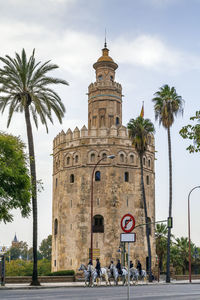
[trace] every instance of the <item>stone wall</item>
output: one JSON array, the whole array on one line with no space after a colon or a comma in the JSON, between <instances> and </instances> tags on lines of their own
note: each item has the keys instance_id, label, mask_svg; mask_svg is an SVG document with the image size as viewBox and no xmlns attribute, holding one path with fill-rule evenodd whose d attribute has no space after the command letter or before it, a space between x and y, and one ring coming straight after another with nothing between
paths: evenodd
<instances>
[{"instance_id":1,"label":"stone wall","mask_svg":"<svg viewBox=\"0 0 200 300\"><path fill-rule=\"evenodd\" d=\"M100 258L102 265L108 266L111 259L121 258L120 253L116 251L119 249L121 228L120 223L121 217L128 212L134 215L137 225L145 222L141 196L140 181L140 170L138 156L127 135L127 129L124 127L117 128L114 125L110 130L106 129L92 130L88 131L85 125L80 131L77 127L73 132L69 129L67 133L61 132L54 140L53 208L53 253L52 270L74 269L76 272L81 262L87 264L89 256L91 224L90 218L91 206L91 174L96 162L104 155L115 155L114 160L104 159L96 170L101 172L101 181L94 181L94 195L93 199L94 207L94 211L93 215L99 215L103 216L104 222L104 233L93 233L94 239L93 248L100 249ZM154 137L150 136L148 150L145 157L144 174L148 212L151 221L155 221L154 188ZM135 230L137 237L137 242L131 246L131 258L133 261L139 258L145 268L146 263L147 249L145 234L145 226ZM154 226L151 226L152 230L151 238L152 248L152 257L155 257ZM58 223L58 234L54 234L54 226L56 218ZM124 179L126 171L128 174L128 183ZM70 181L73 174L73 182ZM149 180L147 185L147 175Z\"/></svg>"}]
</instances>

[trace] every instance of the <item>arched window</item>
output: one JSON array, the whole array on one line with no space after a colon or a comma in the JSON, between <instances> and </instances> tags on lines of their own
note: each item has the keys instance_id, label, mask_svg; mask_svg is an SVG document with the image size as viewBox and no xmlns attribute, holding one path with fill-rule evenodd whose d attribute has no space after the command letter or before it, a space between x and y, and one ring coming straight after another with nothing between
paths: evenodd
<instances>
[{"instance_id":1,"label":"arched window","mask_svg":"<svg viewBox=\"0 0 200 300\"><path fill-rule=\"evenodd\" d=\"M113 80L113 76L111 74L110 79L112 82Z\"/></svg>"},{"instance_id":2,"label":"arched window","mask_svg":"<svg viewBox=\"0 0 200 300\"><path fill-rule=\"evenodd\" d=\"M104 162L107 161L107 154L105 153L103 153L102 156Z\"/></svg>"},{"instance_id":3,"label":"arched window","mask_svg":"<svg viewBox=\"0 0 200 300\"><path fill-rule=\"evenodd\" d=\"M70 183L74 183L74 174L71 174L70 177Z\"/></svg>"},{"instance_id":4,"label":"arched window","mask_svg":"<svg viewBox=\"0 0 200 300\"><path fill-rule=\"evenodd\" d=\"M147 225L148 229L149 235L151 235L151 226L150 222L151 224L151 220L148 216L147 220L148 226Z\"/></svg>"},{"instance_id":5,"label":"arched window","mask_svg":"<svg viewBox=\"0 0 200 300\"><path fill-rule=\"evenodd\" d=\"M151 161L152 160L148 159L148 167L151 167Z\"/></svg>"},{"instance_id":6,"label":"arched window","mask_svg":"<svg viewBox=\"0 0 200 300\"><path fill-rule=\"evenodd\" d=\"M146 158L144 156L143 158L143 163L144 167L146 163Z\"/></svg>"},{"instance_id":7,"label":"arched window","mask_svg":"<svg viewBox=\"0 0 200 300\"><path fill-rule=\"evenodd\" d=\"M103 115L101 116L100 117L100 127L101 127L105 126L105 116Z\"/></svg>"},{"instance_id":8,"label":"arched window","mask_svg":"<svg viewBox=\"0 0 200 300\"><path fill-rule=\"evenodd\" d=\"M96 171L95 174L95 181L100 181L101 179L101 175L100 171Z\"/></svg>"},{"instance_id":9,"label":"arched window","mask_svg":"<svg viewBox=\"0 0 200 300\"><path fill-rule=\"evenodd\" d=\"M104 231L104 220L103 216L99 215L95 215L93 218L93 232L96 233L103 233Z\"/></svg>"},{"instance_id":10,"label":"arched window","mask_svg":"<svg viewBox=\"0 0 200 300\"><path fill-rule=\"evenodd\" d=\"M102 75L98 75L98 79L100 82L103 78L103 76Z\"/></svg>"},{"instance_id":11,"label":"arched window","mask_svg":"<svg viewBox=\"0 0 200 300\"><path fill-rule=\"evenodd\" d=\"M124 154L120 154L120 162L124 162Z\"/></svg>"},{"instance_id":12,"label":"arched window","mask_svg":"<svg viewBox=\"0 0 200 300\"><path fill-rule=\"evenodd\" d=\"M116 117L116 125L119 125L119 117Z\"/></svg>"},{"instance_id":13,"label":"arched window","mask_svg":"<svg viewBox=\"0 0 200 300\"><path fill-rule=\"evenodd\" d=\"M125 182L129 182L129 174L130 173L126 172L124 174L124 180Z\"/></svg>"},{"instance_id":14,"label":"arched window","mask_svg":"<svg viewBox=\"0 0 200 300\"><path fill-rule=\"evenodd\" d=\"M134 163L134 155L132 153L130 156L130 163Z\"/></svg>"},{"instance_id":15,"label":"arched window","mask_svg":"<svg viewBox=\"0 0 200 300\"><path fill-rule=\"evenodd\" d=\"M56 177L56 188L58 184L58 179Z\"/></svg>"},{"instance_id":16,"label":"arched window","mask_svg":"<svg viewBox=\"0 0 200 300\"><path fill-rule=\"evenodd\" d=\"M150 179L148 174L146 177L146 184L149 185L150 183Z\"/></svg>"},{"instance_id":17,"label":"arched window","mask_svg":"<svg viewBox=\"0 0 200 300\"><path fill-rule=\"evenodd\" d=\"M90 157L91 162L94 162L95 160L95 154L93 152Z\"/></svg>"},{"instance_id":18,"label":"arched window","mask_svg":"<svg viewBox=\"0 0 200 300\"><path fill-rule=\"evenodd\" d=\"M78 155L76 155L75 158L75 163L78 163Z\"/></svg>"},{"instance_id":19,"label":"arched window","mask_svg":"<svg viewBox=\"0 0 200 300\"><path fill-rule=\"evenodd\" d=\"M57 217L54 222L54 235L57 235L58 233L58 222Z\"/></svg>"},{"instance_id":20,"label":"arched window","mask_svg":"<svg viewBox=\"0 0 200 300\"><path fill-rule=\"evenodd\" d=\"M68 156L66 160L66 164L69 165L70 163L70 157Z\"/></svg>"}]
</instances>

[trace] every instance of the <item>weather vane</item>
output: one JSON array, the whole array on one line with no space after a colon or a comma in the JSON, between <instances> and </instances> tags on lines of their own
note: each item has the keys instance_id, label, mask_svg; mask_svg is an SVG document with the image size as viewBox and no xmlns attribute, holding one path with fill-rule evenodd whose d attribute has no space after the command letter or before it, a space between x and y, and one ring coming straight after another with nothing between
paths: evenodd
<instances>
[{"instance_id":1,"label":"weather vane","mask_svg":"<svg viewBox=\"0 0 200 300\"><path fill-rule=\"evenodd\" d=\"M106 35L106 27L105 29L105 40L104 47L107 48Z\"/></svg>"}]
</instances>

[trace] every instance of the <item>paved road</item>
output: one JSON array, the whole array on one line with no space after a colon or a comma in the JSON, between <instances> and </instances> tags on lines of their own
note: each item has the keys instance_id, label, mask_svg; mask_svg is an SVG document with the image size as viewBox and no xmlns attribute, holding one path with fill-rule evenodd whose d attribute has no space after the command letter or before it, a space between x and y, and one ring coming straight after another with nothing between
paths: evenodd
<instances>
[{"instance_id":1,"label":"paved road","mask_svg":"<svg viewBox=\"0 0 200 300\"><path fill-rule=\"evenodd\" d=\"M8 290L0 290L0 300L28 300L26 299L34 300L45 299L52 300L50 299L57 300L63 299L68 300L106 300L104 299L113 300L127 300L127 287L106 287L84 288L79 288L58 288L44 289ZM200 299L200 284L177 284L175 285L171 284L169 285L155 285L139 286L131 287L130 292L131 292L130 299L160 300L170 299L177 300L195 300Z\"/></svg>"}]
</instances>

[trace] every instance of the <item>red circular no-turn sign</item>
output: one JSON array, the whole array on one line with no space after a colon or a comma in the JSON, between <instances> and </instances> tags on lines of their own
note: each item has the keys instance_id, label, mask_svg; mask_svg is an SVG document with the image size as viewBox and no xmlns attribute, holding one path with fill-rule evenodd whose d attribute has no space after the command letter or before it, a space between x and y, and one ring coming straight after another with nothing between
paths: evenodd
<instances>
[{"instance_id":1,"label":"red circular no-turn sign","mask_svg":"<svg viewBox=\"0 0 200 300\"><path fill-rule=\"evenodd\" d=\"M132 231L134 229L135 225L135 219L131 214L127 214L123 216L121 220L121 227L124 232L128 233Z\"/></svg>"}]
</instances>

